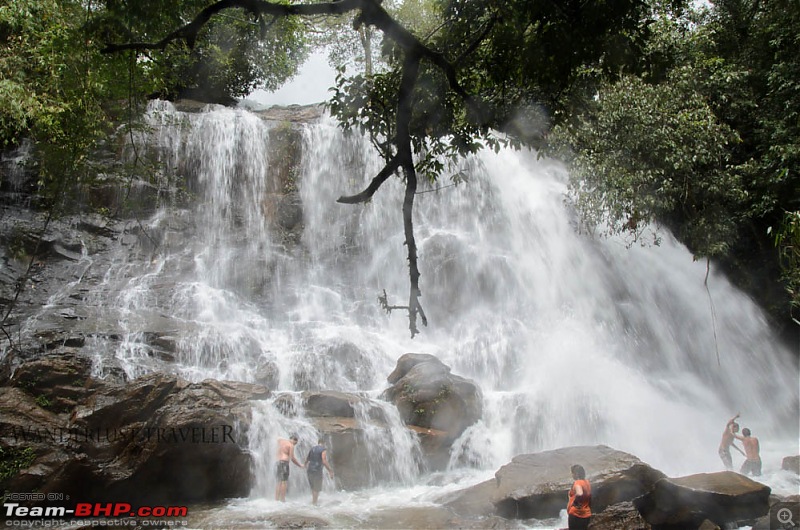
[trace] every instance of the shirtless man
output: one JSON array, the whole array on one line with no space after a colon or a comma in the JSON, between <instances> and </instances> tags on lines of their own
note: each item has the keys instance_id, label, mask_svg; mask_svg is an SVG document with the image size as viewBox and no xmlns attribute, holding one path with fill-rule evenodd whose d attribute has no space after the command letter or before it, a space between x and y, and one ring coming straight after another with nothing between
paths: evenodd
<instances>
[{"instance_id":1,"label":"shirtless man","mask_svg":"<svg viewBox=\"0 0 800 530\"><path fill-rule=\"evenodd\" d=\"M277 483L275 497L276 501L285 502L285 499L288 487L288 482L290 467L290 461L299 467L305 467L295 458L294 449L298 441L298 434L292 434L288 440L282 438L278 439L278 459L276 465L276 473Z\"/></svg>"},{"instance_id":2,"label":"shirtless man","mask_svg":"<svg viewBox=\"0 0 800 530\"><path fill-rule=\"evenodd\" d=\"M760 450L758 438L751 436L750 428L745 428L741 431L743 436L735 435L735 437L741 441L744 448L746 459L741 468L740 473L745 475L750 474L754 476L760 476L762 463L760 456Z\"/></svg>"},{"instance_id":3,"label":"shirtless man","mask_svg":"<svg viewBox=\"0 0 800 530\"><path fill-rule=\"evenodd\" d=\"M721 459L725 466L726 470L733 470L732 457L730 451L730 447L733 447L742 454L746 454L734 443L734 439L739 430L739 426L735 421L740 416L739 412L738 414L729 420L723 433L718 452Z\"/></svg>"}]
</instances>

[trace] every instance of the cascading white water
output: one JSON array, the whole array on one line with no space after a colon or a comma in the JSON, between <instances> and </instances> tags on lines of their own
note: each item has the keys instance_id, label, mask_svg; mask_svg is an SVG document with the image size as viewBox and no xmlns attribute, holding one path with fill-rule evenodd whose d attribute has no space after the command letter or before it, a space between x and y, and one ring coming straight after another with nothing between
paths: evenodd
<instances>
[{"instance_id":1,"label":"cascading white water","mask_svg":"<svg viewBox=\"0 0 800 530\"><path fill-rule=\"evenodd\" d=\"M431 326L411 341L404 313L383 314L376 299L385 288L392 303L403 304L409 286L401 217L402 181L391 178L369 204L353 206L335 203L337 196L362 190L381 165L365 138L341 133L329 118L306 127L298 185L305 220L300 246L289 249L276 241L262 204L268 183L270 126L246 111L214 108L199 114L182 114L163 102L150 111L162 166L186 176L197 202L184 210L168 206L145 225L160 237L144 271L124 261L108 274L109 310L130 334L116 355L132 376L150 370L151 355L138 334L156 329L175 336L177 371L193 380L209 377L254 381L257 367L270 362L279 368L279 390L325 389L374 393L383 389L398 357L407 352L429 352L481 387L485 398L484 417L457 441L450 463L455 477L465 465L486 476L518 454L572 445L601 443L630 452L671 475L721 469L716 450L725 421L736 412L761 440L765 470L775 469L784 455L796 453L798 436L798 358L778 343L759 309L713 268L709 280L715 323L704 283L706 269L667 233L659 246L630 246L618 239L596 239L580 232L565 201L566 175L562 166L525 151L484 152L464 163L469 182L436 191L426 188L416 199L415 226L420 258L422 299ZM271 475L272 433L299 429L313 438L311 425L265 409L255 412L251 443L259 476ZM413 484L416 467L415 447L401 432L387 442L394 457L384 488L411 487L416 499L430 498L423 479ZM252 495L271 499L273 482L261 480ZM191 240L176 239L179 229L194 226ZM342 510L354 509L349 497L343 497ZM302 490L303 482L295 476L292 490Z\"/></svg>"}]
</instances>

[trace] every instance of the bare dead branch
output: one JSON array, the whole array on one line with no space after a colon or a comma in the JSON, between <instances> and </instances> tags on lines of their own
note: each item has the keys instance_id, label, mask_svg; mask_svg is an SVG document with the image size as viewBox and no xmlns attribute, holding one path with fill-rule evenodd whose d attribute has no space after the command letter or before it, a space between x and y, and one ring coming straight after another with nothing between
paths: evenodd
<instances>
[{"instance_id":1,"label":"bare dead branch","mask_svg":"<svg viewBox=\"0 0 800 530\"><path fill-rule=\"evenodd\" d=\"M384 288L383 294L378 296L378 301L381 306L388 315L394 310L408 310L409 306L390 305L388 302L388 296Z\"/></svg>"},{"instance_id":2,"label":"bare dead branch","mask_svg":"<svg viewBox=\"0 0 800 530\"><path fill-rule=\"evenodd\" d=\"M417 249L413 228L413 207L417 186L417 178L414 165L411 143L410 125L412 114L412 93L418 79L420 60L419 54L407 53L402 66L402 76L398 94L398 102L396 120L396 136L397 156L406 178L406 189L402 208L403 212L405 240L408 254L410 283L409 298L409 328L412 338L419 333L416 323L418 315L424 325L427 326L427 319L419 300L421 293L419 286L420 273L418 268Z\"/></svg>"}]
</instances>

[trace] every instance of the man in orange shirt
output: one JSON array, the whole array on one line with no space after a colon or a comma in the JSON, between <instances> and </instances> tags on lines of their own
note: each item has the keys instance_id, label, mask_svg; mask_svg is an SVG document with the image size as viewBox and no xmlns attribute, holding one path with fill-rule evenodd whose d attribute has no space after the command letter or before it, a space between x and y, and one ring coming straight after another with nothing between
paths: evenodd
<instances>
[{"instance_id":1,"label":"man in orange shirt","mask_svg":"<svg viewBox=\"0 0 800 530\"><path fill-rule=\"evenodd\" d=\"M569 493L569 498L567 508L569 530L587 530L591 516L591 487L586 477L584 468L580 465L576 464L571 467L571 473L574 481Z\"/></svg>"}]
</instances>

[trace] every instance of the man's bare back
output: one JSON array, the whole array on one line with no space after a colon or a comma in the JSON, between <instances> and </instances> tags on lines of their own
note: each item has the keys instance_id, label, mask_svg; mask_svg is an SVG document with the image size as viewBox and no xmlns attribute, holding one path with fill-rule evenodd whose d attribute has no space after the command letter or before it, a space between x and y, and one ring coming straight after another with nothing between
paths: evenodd
<instances>
[{"instance_id":1,"label":"man's bare back","mask_svg":"<svg viewBox=\"0 0 800 530\"><path fill-rule=\"evenodd\" d=\"M289 461L293 460L294 444L289 440L280 438L282 439L278 439L278 461Z\"/></svg>"},{"instance_id":2,"label":"man's bare back","mask_svg":"<svg viewBox=\"0 0 800 530\"><path fill-rule=\"evenodd\" d=\"M760 459L760 453L759 442L757 438L750 436L746 437L742 437L741 440L748 460L756 460Z\"/></svg>"}]
</instances>

